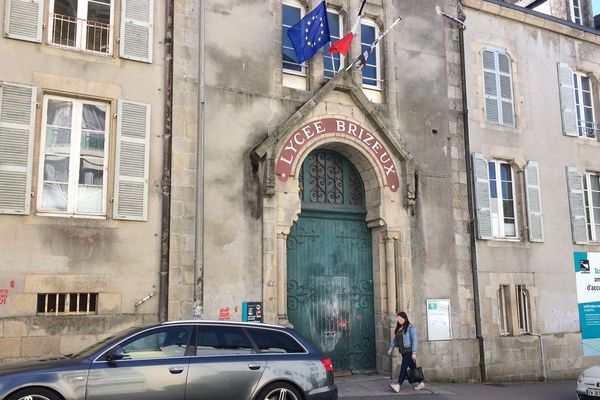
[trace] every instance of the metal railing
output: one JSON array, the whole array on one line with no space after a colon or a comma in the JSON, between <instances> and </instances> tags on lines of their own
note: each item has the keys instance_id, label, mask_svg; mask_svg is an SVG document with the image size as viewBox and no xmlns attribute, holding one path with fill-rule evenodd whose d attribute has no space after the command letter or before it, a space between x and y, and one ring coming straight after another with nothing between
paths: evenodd
<instances>
[{"instance_id":1,"label":"metal railing","mask_svg":"<svg viewBox=\"0 0 600 400\"><path fill-rule=\"evenodd\" d=\"M600 124L595 122L587 121L582 121L578 120L578 128L579 136L583 137L596 139L600 130Z\"/></svg>"},{"instance_id":2,"label":"metal railing","mask_svg":"<svg viewBox=\"0 0 600 400\"><path fill-rule=\"evenodd\" d=\"M105 23L80 19L76 17L50 13L52 25L52 31L51 42L58 45L80 48L84 50L106 54L110 54L111 50L110 42L111 32L111 25Z\"/></svg>"}]
</instances>

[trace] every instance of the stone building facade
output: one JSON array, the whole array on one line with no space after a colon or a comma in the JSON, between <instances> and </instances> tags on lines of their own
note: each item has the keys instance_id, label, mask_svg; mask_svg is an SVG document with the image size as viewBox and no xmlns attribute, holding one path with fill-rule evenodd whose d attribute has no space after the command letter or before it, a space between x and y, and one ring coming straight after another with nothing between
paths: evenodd
<instances>
[{"instance_id":1,"label":"stone building facade","mask_svg":"<svg viewBox=\"0 0 600 400\"><path fill-rule=\"evenodd\" d=\"M522 380L575 378L573 372L596 363L598 357L584 357L574 264L574 252L597 252L597 241L592 227L594 212L582 197L591 195L589 180L584 191L582 179L593 179L598 168L598 129L594 118L598 113L599 33L588 26L591 19L588 12L578 23L568 20L570 2L548 1L552 15L498 1L464 0L467 28L465 32L465 65L469 118L468 133L476 197L475 209L478 222L475 249L486 380ZM591 10L589 2L577 1L582 11ZM528 2L539 8L543 2Z\"/></svg>"},{"instance_id":2,"label":"stone building facade","mask_svg":"<svg viewBox=\"0 0 600 400\"><path fill-rule=\"evenodd\" d=\"M38 1L6 0L0 8L3 35L0 39L0 260L0 362L42 356L72 353L109 334L133 325L157 320L161 233L161 188L163 135L165 10L157 1Z\"/></svg>"},{"instance_id":3,"label":"stone building facade","mask_svg":"<svg viewBox=\"0 0 600 400\"><path fill-rule=\"evenodd\" d=\"M367 0L359 29L345 60L325 55L323 50L303 64L295 63L286 34L288 28L320 2L297 0L247 2L174 0L161 4L147 0L110 1L104 10L92 1L8 1L0 13L4 35L0 40L0 54L19 54L18 61L0 60L0 362L71 352L125 326L163 319L248 319L293 326L321 346L342 373L390 372L395 364L386 354L398 311L406 311L419 333L419 360L429 380L512 380L572 377L572 371L595 361L582 355L573 266L574 251L594 251L595 234L571 228L569 193L577 176L588 178L600 169L594 157L596 121L574 120L559 93L567 75L590 87L590 105L579 105L584 116L597 102L597 33L588 27L590 3L580 0L581 23L567 22L574 10L557 1L524 3L474 0L442 0ZM335 40L351 29L362 3L358 0L329 0L329 25ZM364 70L338 68L356 59L399 16L402 20L381 40ZM497 199L510 185L508 203Z\"/></svg>"},{"instance_id":4,"label":"stone building facade","mask_svg":"<svg viewBox=\"0 0 600 400\"><path fill-rule=\"evenodd\" d=\"M175 68L173 184L169 288L169 318L244 319L244 303L260 303L264 322L293 325L331 353L340 372L389 371L392 364L386 353L398 310L406 310L420 333L419 359L430 379L479 380L480 374L470 251L468 202L464 152L458 27L435 10L457 15L455 1L366 1L363 21L345 64L356 58L369 43L400 16L402 21L379 42L374 76L366 76L355 70L333 74L331 60L319 53L300 67L287 57L286 30L290 22L317 6L318 1L203 2L177 1L175 11ZM328 1L328 11L344 35L354 25L361 1ZM428 328L427 303L440 298L450 307L442 321L448 332L440 341ZM339 194L327 190L339 184ZM344 351L360 355L343 358Z\"/></svg>"}]
</instances>

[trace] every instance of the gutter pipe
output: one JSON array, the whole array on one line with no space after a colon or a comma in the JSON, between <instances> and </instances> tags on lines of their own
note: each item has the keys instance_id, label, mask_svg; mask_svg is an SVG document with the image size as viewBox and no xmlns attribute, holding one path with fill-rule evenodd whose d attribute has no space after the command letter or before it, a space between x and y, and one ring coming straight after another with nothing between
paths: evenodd
<instances>
[{"instance_id":1,"label":"gutter pipe","mask_svg":"<svg viewBox=\"0 0 600 400\"><path fill-rule=\"evenodd\" d=\"M173 89L173 34L174 0L166 0L166 7L165 36L164 42L165 46L165 57L164 72L165 76L164 105L164 124L163 147L163 171L161 180L162 196L162 202L161 219L162 223L161 236L161 252L159 290L159 322L167 321L168 315L169 281L170 226L171 190L172 141L172 111Z\"/></svg>"}]
</instances>

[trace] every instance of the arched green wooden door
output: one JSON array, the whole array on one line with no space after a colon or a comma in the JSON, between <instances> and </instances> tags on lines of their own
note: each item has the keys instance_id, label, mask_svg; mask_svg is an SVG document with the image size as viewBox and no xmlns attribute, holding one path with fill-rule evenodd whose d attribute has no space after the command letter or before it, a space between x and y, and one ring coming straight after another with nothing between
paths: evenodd
<instances>
[{"instance_id":1,"label":"arched green wooden door","mask_svg":"<svg viewBox=\"0 0 600 400\"><path fill-rule=\"evenodd\" d=\"M371 234L365 223L364 189L360 176L350 162L340 154L324 150L317 150L309 154L302 167L300 178L300 194L302 202L302 210L298 220L293 226L287 241L288 279L288 315L290 321L298 331L310 339L329 357L333 360L336 371L361 373L375 370L375 345L372 270Z\"/></svg>"}]
</instances>

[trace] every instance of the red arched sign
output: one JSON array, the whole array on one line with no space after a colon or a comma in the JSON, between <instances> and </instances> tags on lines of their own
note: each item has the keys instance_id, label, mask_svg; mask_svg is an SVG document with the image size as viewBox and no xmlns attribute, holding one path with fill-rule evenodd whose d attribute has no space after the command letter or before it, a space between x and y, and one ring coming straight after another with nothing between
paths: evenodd
<instances>
[{"instance_id":1,"label":"red arched sign","mask_svg":"<svg viewBox=\"0 0 600 400\"><path fill-rule=\"evenodd\" d=\"M291 172L292 167L301 151L320 136L324 134L335 133L346 135L351 140L359 142L370 151L380 164L385 174L386 182L389 187L393 192L397 191L399 184L399 180L395 166L389 152L379 140L371 133L359 125L344 119L332 118L325 118L307 123L289 136L286 141L284 146L280 153L276 163L276 174L281 181L286 181Z\"/></svg>"}]
</instances>

